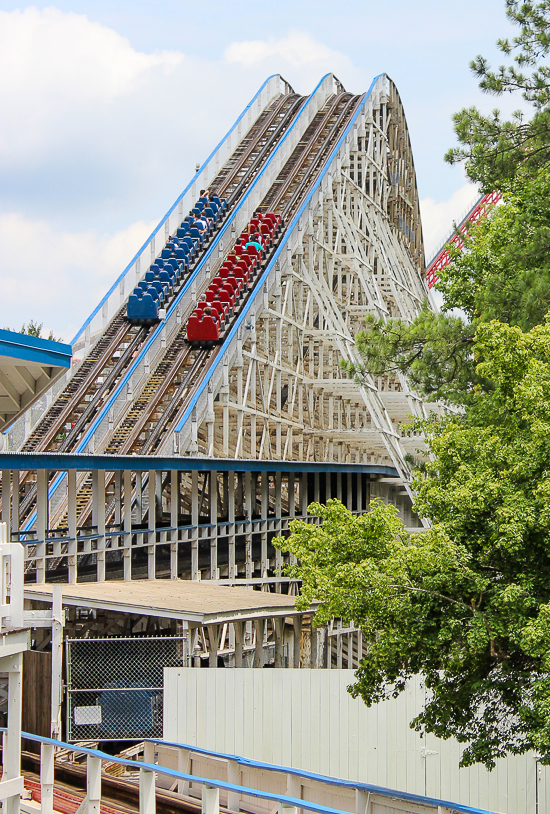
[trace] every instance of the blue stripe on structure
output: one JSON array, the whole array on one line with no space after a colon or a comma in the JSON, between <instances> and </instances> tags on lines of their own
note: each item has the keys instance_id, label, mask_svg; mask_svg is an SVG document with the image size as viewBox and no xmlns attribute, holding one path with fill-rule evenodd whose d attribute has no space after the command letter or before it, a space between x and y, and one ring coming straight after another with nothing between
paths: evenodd
<instances>
[{"instance_id":1,"label":"blue stripe on structure","mask_svg":"<svg viewBox=\"0 0 550 814\"><path fill-rule=\"evenodd\" d=\"M221 347L222 352L217 355L209 369L209 374L196 390L184 415L174 431L178 434L189 419L200 397L206 388L211 377L218 365L223 360L223 346L228 346L235 336L256 297L262 293L262 287L282 251L286 247L287 241L283 241L280 245L256 286L252 295L241 311L233 327ZM344 140L369 98L376 83L384 74L380 74L374 78L362 104L358 109L326 162L323 170L314 186L288 228L286 232L290 235L307 207L322 181L329 165L336 156Z\"/></svg>"},{"instance_id":2,"label":"blue stripe on structure","mask_svg":"<svg viewBox=\"0 0 550 814\"><path fill-rule=\"evenodd\" d=\"M486 810L437 799L367 784L358 783L320 775L287 767L265 764L244 758L206 750L192 746L160 740L145 739L149 742L187 749L199 753L231 760L247 765L304 777L333 785L368 791L383 796L423 805L441 806L465 814L495 814ZM139 761L139 768L163 774L170 777L256 797L260 799L270 800L321 814L353 814L342 809L337 809L307 801L302 799L263 791L218 780L185 773L155 764ZM83 747L46 737L22 732L22 738L63 748L135 769L137 761L110 755L95 749ZM7 732L7 728L0 728L0 732Z\"/></svg>"},{"instance_id":3,"label":"blue stripe on structure","mask_svg":"<svg viewBox=\"0 0 550 814\"><path fill-rule=\"evenodd\" d=\"M0 356L8 357L42 365L69 368L71 363L72 353L72 347L66 344L15 332L0 328Z\"/></svg>"},{"instance_id":4,"label":"blue stripe on structure","mask_svg":"<svg viewBox=\"0 0 550 814\"><path fill-rule=\"evenodd\" d=\"M132 456L96 455L53 453L0 453L0 470L36 470L41 469L64 472L71 470L85 471L94 470L119 471L123 470L140 471L152 470L157 471L212 471L306 473L359 473L377 476L398 477L398 472L394 467L368 464L283 461L274 461L251 459L188 458L161 456Z\"/></svg>"},{"instance_id":5,"label":"blue stripe on structure","mask_svg":"<svg viewBox=\"0 0 550 814\"><path fill-rule=\"evenodd\" d=\"M117 286L125 276L149 243L163 225L167 218L173 211L192 186L199 178L203 170L229 136L235 129L271 79L281 74L275 74L268 77L229 130L217 145L193 177L191 181L187 186L150 235L98 305L82 326L71 342L71 346L79 338L106 301L115 290Z\"/></svg>"}]
</instances>

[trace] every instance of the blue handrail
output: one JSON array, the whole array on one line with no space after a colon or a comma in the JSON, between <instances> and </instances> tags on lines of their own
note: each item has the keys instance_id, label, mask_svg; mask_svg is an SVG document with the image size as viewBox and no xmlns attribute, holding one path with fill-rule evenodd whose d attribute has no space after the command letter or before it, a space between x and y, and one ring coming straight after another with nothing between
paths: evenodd
<instances>
[{"instance_id":1,"label":"blue handrail","mask_svg":"<svg viewBox=\"0 0 550 814\"><path fill-rule=\"evenodd\" d=\"M22 738L36 742L68 749L78 753L88 755L112 762L133 769L139 768L163 774L174 779L206 785L228 791L273 801L321 814L353 814L345 810L333 808L290 796L267 792L219 780L189 774L158 765L110 755L99 750L68 743L50 738L22 732ZM220 753L202 748L159 739L144 739L146 742L189 750L204 755L234 761L242 765L251 766L269 771L277 771L336 786L355 789L416 804L438 806L463 814L496 814L487 810L373 785L324 776L311 772L273 764L264 763L239 756ZM0 732L6 732L7 728L0 728Z\"/></svg>"}]
</instances>

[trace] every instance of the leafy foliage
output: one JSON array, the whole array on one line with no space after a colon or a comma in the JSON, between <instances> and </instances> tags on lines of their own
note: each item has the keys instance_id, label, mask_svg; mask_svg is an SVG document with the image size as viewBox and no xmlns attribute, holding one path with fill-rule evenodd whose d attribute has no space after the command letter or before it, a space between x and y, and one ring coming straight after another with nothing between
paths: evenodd
<instances>
[{"instance_id":1,"label":"leafy foliage","mask_svg":"<svg viewBox=\"0 0 550 814\"><path fill-rule=\"evenodd\" d=\"M425 305L411 324L393 318L385 323L368 316L364 330L355 336L363 362L361 366L341 365L346 372L361 382L368 373L378 376L399 371L407 375L412 385L427 397L463 406L468 404L475 387L491 387L489 380L479 378L474 361L474 337L477 326L494 319L518 326L526 331L543 321L550 305L550 168L543 168L532 178L519 178L510 186L503 204L493 209L490 217L471 228L463 250L449 243L452 264L441 270L437 287L443 296L443 313L435 314ZM476 348L477 358L480 362L480 350Z\"/></svg>"},{"instance_id":2,"label":"leafy foliage","mask_svg":"<svg viewBox=\"0 0 550 814\"><path fill-rule=\"evenodd\" d=\"M468 410L445 421L418 422L414 429L424 429L434 457L415 481L417 511L432 520L432 529L409 538L393 507L374 500L366 517L355 517L337 501L311 506L309 511L322 521L320 526L294 520L290 539L277 541L280 548L297 556L299 564L288 568L289 574L303 580L302 604L320 599L319 622L337 616L361 626L368 649L351 690L369 705L403 690L409 676L422 672L433 697L412 724L444 738L454 736L466 745L461 765L481 762L492 768L497 757L536 748L550 764L550 321L525 332L494 320L478 327L476 343L483 361L478 364L477 375L494 383L491 391L475 390Z\"/></svg>"},{"instance_id":3,"label":"leafy foliage","mask_svg":"<svg viewBox=\"0 0 550 814\"><path fill-rule=\"evenodd\" d=\"M379 376L400 372L408 375L411 386L422 391L429 400L437 399L462 404L466 395L478 381L472 356L473 328L459 317L443 314L435 314L425 305L416 319L410 324L398 319L382 320L370 315L366 318L366 328L355 335L356 344L362 358L362 365L356 365L351 362L341 362L342 369L359 383L363 383L368 375Z\"/></svg>"},{"instance_id":4,"label":"leafy foliage","mask_svg":"<svg viewBox=\"0 0 550 814\"><path fill-rule=\"evenodd\" d=\"M21 334L32 336L38 338L42 338L42 333L43 323L38 324L31 320L26 324L24 323L19 331L20 335ZM48 337L44 337L51 341L61 341L60 339L56 338L51 330L50 331ZM10 328L6 328L5 330L14 331Z\"/></svg>"},{"instance_id":5,"label":"leafy foliage","mask_svg":"<svg viewBox=\"0 0 550 814\"><path fill-rule=\"evenodd\" d=\"M480 182L487 192L514 179L519 171L527 171L530 175L547 164L550 158L550 68L543 62L550 50L550 1L546 0L537 3L506 0L506 13L509 20L521 30L511 41L500 39L497 44L504 55L512 58L512 63L492 71L485 57L478 56L469 66L478 79L480 88L488 94L500 96L506 93L519 94L533 112L532 118L526 121L523 112L517 111L509 120L503 120L498 109L486 116L474 107L462 109L454 117L455 130L460 146L449 151L445 159L452 164L464 161L467 173L471 180Z\"/></svg>"}]
</instances>

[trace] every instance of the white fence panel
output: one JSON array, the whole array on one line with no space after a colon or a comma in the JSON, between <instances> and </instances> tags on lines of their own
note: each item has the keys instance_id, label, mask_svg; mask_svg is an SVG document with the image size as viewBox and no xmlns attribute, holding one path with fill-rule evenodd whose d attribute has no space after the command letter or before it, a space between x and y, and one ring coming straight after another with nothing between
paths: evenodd
<instances>
[{"instance_id":1,"label":"white fence panel","mask_svg":"<svg viewBox=\"0 0 550 814\"><path fill-rule=\"evenodd\" d=\"M448 800L457 803L509 814L550 814L550 777L548 768L539 766L533 753L499 760L493 773L480 766L460 770L458 765L463 746L453 739L443 741L430 735L424 737L410 729L409 723L422 706L426 692L420 680L415 680L399 698L367 708L360 700L354 700L345 689L355 680L353 670L289 670L220 669L206 670L170 668L165 671L164 716L164 739L265 762Z\"/></svg>"}]
</instances>

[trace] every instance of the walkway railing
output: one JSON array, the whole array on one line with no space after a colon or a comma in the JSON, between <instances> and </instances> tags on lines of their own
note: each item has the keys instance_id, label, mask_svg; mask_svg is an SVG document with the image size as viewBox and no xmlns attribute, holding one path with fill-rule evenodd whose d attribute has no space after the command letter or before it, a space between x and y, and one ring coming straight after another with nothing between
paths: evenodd
<instances>
[{"instance_id":1,"label":"walkway railing","mask_svg":"<svg viewBox=\"0 0 550 814\"><path fill-rule=\"evenodd\" d=\"M101 800L102 762L106 761L134 770L139 766L139 814L156 814L156 785L169 786L185 796L197 797L199 785L203 814L219 814L220 802L231 811L248 810L272 812L277 806L279 814L297 814L302 811L318 814L375 814L378 806L383 807L384 814L447 814L454 811L463 814L492 814L485 810L366 784L343 780L285 767L261 763L241 757L219 753L186 745L147 740L144 744L144 760L140 762L107 754L101 751L30 734L23 732L23 737L41 744L41 758L40 773L42 814L54 814L55 748L63 748L75 754L87 755L86 803L88 812L99 812ZM192 773L192 756L210 759L213 776L200 776ZM175 754L176 765L188 769L170 767L154 761L163 759L167 750ZM244 785L240 783L243 774L254 778L255 784ZM339 805L332 806L321 804L318 800L333 801ZM218 775L226 773L227 781ZM287 793L281 793L281 784Z\"/></svg>"}]
</instances>

